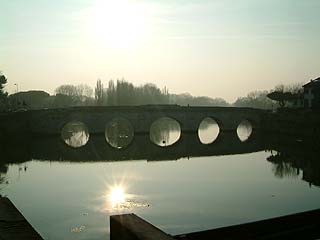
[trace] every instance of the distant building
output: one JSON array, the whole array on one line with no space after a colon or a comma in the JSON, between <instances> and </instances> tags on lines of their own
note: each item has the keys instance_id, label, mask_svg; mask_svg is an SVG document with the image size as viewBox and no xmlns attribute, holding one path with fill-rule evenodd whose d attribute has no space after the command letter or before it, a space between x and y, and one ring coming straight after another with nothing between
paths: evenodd
<instances>
[{"instance_id":1,"label":"distant building","mask_svg":"<svg viewBox=\"0 0 320 240\"><path fill-rule=\"evenodd\" d=\"M312 80L308 83L304 85L303 84L304 92L304 107L307 108L316 109L320 109L320 76L319 78Z\"/></svg>"},{"instance_id":2,"label":"distant building","mask_svg":"<svg viewBox=\"0 0 320 240\"><path fill-rule=\"evenodd\" d=\"M297 92L299 93L292 94L292 100L288 100L291 102L293 108L303 108L304 106L304 94L301 92Z\"/></svg>"}]
</instances>

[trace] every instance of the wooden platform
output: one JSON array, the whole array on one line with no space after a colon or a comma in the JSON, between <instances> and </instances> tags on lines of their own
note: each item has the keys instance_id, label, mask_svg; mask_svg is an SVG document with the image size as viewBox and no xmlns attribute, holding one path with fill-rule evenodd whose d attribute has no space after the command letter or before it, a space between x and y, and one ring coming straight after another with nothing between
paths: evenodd
<instances>
[{"instance_id":1,"label":"wooden platform","mask_svg":"<svg viewBox=\"0 0 320 240\"><path fill-rule=\"evenodd\" d=\"M111 228L110 237L111 240L175 240L171 236L167 234L151 224L134 214L124 214L118 215L110 216L110 230Z\"/></svg>"},{"instance_id":2,"label":"wooden platform","mask_svg":"<svg viewBox=\"0 0 320 240\"><path fill-rule=\"evenodd\" d=\"M237 225L214 229L198 232L182 234L175 236L170 236L146 221L133 214L127 214L111 216L110 218L111 240L194 240L206 240L217 239L221 240L242 239L258 240L293 239L320 239L320 209L316 210L310 211L269 219Z\"/></svg>"},{"instance_id":3,"label":"wooden platform","mask_svg":"<svg viewBox=\"0 0 320 240\"><path fill-rule=\"evenodd\" d=\"M175 236L176 239L185 240L202 240L217 239L221 240L238 239L264 240L287 239L320 239L320 209L316 210L310 211L289 215L253 222L220 228L204 231L185 234Z\"/></svg>"},{"instance_id":4,"label":"wooden platform","mask_svg":"<svg viewBox=\"0 0 320 240\"><path fill-rule=\"evenodd\" d=\"M30 224L8 198L2 197L0 195L0 240L43 240L43 239Z\"/></svg>"}]
</instances>

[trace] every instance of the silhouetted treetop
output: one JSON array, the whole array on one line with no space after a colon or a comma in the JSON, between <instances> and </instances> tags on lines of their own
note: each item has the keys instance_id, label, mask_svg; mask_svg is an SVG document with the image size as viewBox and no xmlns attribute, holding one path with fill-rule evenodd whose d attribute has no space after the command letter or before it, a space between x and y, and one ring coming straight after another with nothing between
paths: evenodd
<instances>
[{"instance_id":1,"label":"silhouetted treetop","mask_svg":"<svg viewBox=\"0 0 320 240\"><path fill-rule=\"evenodd\" d=\"M7 104L8 106L7 95L8 95L4 90L5 84L7 83L7 79L0 71L0 111L4 111L8 108Z\"/></svg>"},{"instance_id":2,"label":"silhouetted treetop","mask_svg":"<svg viewBox=\"0 0 320 240\"><path fill-rule=\"evenodd\" d=\"M7 79L0 71L0 90L2 94L3 92L3 87L4 89L6 82L7 84Z\"/></svg>"},{"instance_id":3,"label":"silhouetted treetop","mask_svg":"<svg viewBox=\"0 0 320 240\"><path fill-rule=\"evenodd\" d=\"M281 108L285 107L285 106L288 102L293 101L300 98L301 95L303 91L302 84L300 83L296 83L298 84L293 84L285 85L281 84L276 86L273 91L272 91L266 96L270 99L278 102L278 103Z\"/></svg>"}]
</instances>

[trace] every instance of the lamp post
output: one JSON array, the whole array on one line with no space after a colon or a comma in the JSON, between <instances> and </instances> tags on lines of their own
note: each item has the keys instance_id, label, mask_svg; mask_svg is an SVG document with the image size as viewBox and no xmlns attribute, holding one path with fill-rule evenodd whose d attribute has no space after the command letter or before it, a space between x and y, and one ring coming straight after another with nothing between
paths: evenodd
<instances>
[{"instance_id":1,"label":"lamp post","mask_svg":"<svg viewBox=\"0 0 320 240\"><path fill-rule=\"evenodd\" d=\"M19 106L19 100L17 95L15 102L16 107L15 105L16 109L17 110ZM13 84L16 86L16 93L18 93L18 84L17 83Z\"/></svg>"},{"instance_id":2,"label":"lamp post","mask_svg":"<svg viewBox=\"0 0 320 240\"><path fill-rule=\"evenodd\" d=\"M16 86L16 93L18 93L18 84L17 83L13 84Z\"/></svg>"}]
</instances>

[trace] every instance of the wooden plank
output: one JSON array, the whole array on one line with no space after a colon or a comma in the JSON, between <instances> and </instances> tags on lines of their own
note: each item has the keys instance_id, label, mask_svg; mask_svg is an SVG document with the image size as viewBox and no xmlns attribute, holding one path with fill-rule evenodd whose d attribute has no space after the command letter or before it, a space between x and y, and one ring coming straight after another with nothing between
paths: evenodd
<instances>
[{"instance_id":1,"label":"wooden plank","mask_svg":"<svg viewBox=\"0 0 320 240\"><path fill-rule=\"evenodd\" d=\"M116 215L110 216L110 239L113 240L175 240L171 236L162 231L146 221L134 214L125 214L121 215Z\"/></svg>"},{"instance_id":2,"label":"wooden plank","mask_svg":"<svg viewBox=\"0 0 320 240\"><path fill-rule=\"evenodd\" d=\"M43 240L43 239L30 224L8 198L0 196L0 240L20 240L22 239L27 240Z\"/></svg>"}]
</instances>

